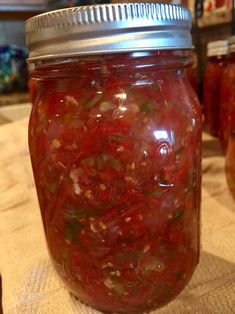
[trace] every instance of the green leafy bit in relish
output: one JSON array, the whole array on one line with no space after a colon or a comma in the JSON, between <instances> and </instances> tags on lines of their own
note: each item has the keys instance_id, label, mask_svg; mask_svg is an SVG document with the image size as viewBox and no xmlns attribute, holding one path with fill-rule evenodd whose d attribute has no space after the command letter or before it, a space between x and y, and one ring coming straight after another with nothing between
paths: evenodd
<instances>
[{"instance_id":1,"label":"green leafy bit in relish","mask_svg":"<svg viewBox=\"0 0 235 314\"><path fill-rule=\"evenodd\" d=\"M59 184L56 182L54 182L50 184L49 183L48 188L49 192L54 194L55 193L57 192L59 188Z\"/></svg>"},{"instance_id":2,"label":"green leafy bit in relish","mask_svg":"<svg viewBox=\"0 0 235 314\"><path fill-rule=\"evenodd\" d=\"M152 104L149 102L146 102L142 103L139 107L141 112L147 113L151 113L152 111Z\"/></svg>"},{"instance_id":3,"label":"green leafy bit in relish","mask_svg":"<svg viewBox=\"0 0 235 314\"><path fill-rule=\"evenodd\" d=\"M184 146L180 146L179 148L174 151L174 154L178 156L179 155L183 152L184 148Z\"/></svg>"},{"instance_id":4,"label":"green leafy bit in relish","mask_svg":"<svg viewBox=\"0 0 235 314\"><path fill-rule=\"evenodd\" d=\"M82 205L75 208L74 207L65 209L64 214L65 212L65 217L72 218L76 219L74 220L84 219L89 217L93 215L93 213L92 209L84 205Z\"/></svg>"},{"instance_id":5,"label":"green leafy bit in relish","mask_svg":"<svg viewBox=\"0 0 235 314\"><path fill-rule=\"evenodd\" d=\"M102 102L100 105L100 110L103 112L107 111L111 109L112 109L112 104L109 102Z\"/></svg>"},{"instance_id":6,"label":"green leafy bit in relish","mask_svg":"<svg viewBox=\"0 0 235 314\"><path fill-rule=\"evenodd\" d=\"M87 166L92 167L95 165L95 158L93 157L87 157L89 158L82 159L81 163L83 166Z\"/></svg>"},{"instance_id":7,"label":"green leafy bit in relish","mask_svg":"<svg viewBox=\"0 0 235 314\"><path fill-rule=\"evenodd\" d=\"M87 109L91 109L94 105L96 105L98 101L102 98L102 94L97 94L95 97L85 104L85 108Z\"/></svg>"},{"instance_id":8,"label":"green leafy bit in relish","mask_svg":"<svg viewBox=\"0 0 235 314\"><path fill-rule=\"evenodd\" d=\"M126 138L121 134L110 134L109 136L108 134L108 139L111 140L115 142L121 142Z\"/></svg>"},{"instance_id":9,"label":"green leafy bit in relish","mask_svg":"<svg viewBox=\"0 0 235 314\"><path fill-rule=\"evenodd\" d=\"M122 167L121 161L113 157L109 160L109 163L110 167L116 171L120 171Z\"/></svg>"},{"instance_id":10,"label":"green leafy bit in relish","mask_svg":"<svg viewBox=\"0 0 235 314\"><path fill-rule=\"evenodd\" d=\"M136 260L141 256L141 252L139 251L130 251L128 252L120 252L116 254L117 258L123 260Z\"/></svg>"},{"instance_id":11,"label":"green leafy bit in relish","mask_svg":"<svg viewBox=\"0 0 235 314\"><path fill-rule=\"evenodd\" d=\"M72 243L73 242L77 242L78 238L78 233L79 233L81 229L81 225L77 219L71 218L65 225L64 233L65 235L65 239Z\"/></svg>"},{"instance_id":12,"label":"green leafy bit in relish","mask_svg":"<svg viewBox=\"0 0 235 314\"><path fill-rule=\"evenodd\" d=\"M162 188L158 186L158 188L157 186L153 193L153 196L158 197L159 197L165 192Z\"/></svg>"},{"instance_id":13,"label":"green leafy bit in relish","mask_svg":"<svg viewBox=\"0 0 235 314\"><path fill-rule=\"evenodd\" d=\"M173 222L175 222L179 220L183 217L184 213L184 211L179 209L180 210L178 210L173 213L169 214L168 218Z\"/></svg>"}]
</instances>

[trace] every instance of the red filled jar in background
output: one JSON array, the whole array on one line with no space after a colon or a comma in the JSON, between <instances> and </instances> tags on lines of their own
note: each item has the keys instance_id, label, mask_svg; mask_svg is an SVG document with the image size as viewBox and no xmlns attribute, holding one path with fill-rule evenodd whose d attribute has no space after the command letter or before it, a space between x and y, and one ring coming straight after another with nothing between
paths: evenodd
<instances>
[{"instance_id":1,"label":"red filled jar in background","mask_svg":"<svg viewBox=\"0 0 235 314\"><path fill-rule=\"evenodd\" d=\"M226 65L226 58L228 47L227 39L219 41L209 42L207 46L207 51L208 61L206 69L204 74L203 91L203 102L205 113L205 119L208 131L213 136L218 136L220 127L220 88L221 78Z\"/></svg>"},{"instance_id":2,"label":"red filled jar in background","mask_svg":"<svg viewBox=\"0 0 235 314\"><path fill-rule=\"evenodd\" d=\"M225 124L225 120L228 125L224 126L223 133L221 132L224 136L223 138L226 149L226 161L225 166L227 182L231 192L235 199L235 36L229 37L229 53L228 64L224 73L222 81L221 90L221 96L223 103L221 114L221 118Z\"/></svg>"},{"instance_id":3,"label":"red filled jar in background","mask_svg":"<svg viewBox=\"0 0 235 314\"><path fill-rule=\"evenodd\" d=\"M141 313L163 305L176 297L189 281L199 260L199 221L201 174L201 119L200 106L193 90L187 79L186 70L192 64L191 16L188 10L174 5L145 4L124 4L81 7L51 12L30 19L26 24L27 40L30 52L29 62L35 65L30 77L37 82L36 96L29 123L29 146L36 187L49 251L54 266L66 286L81 301L101 311L113 313Z\"/></svg>"},{"instance_id":4,"label":"red filled jar in background","mask_svg":"<svg viewBox=\"0 0 235 314\"><path fill-rule=\"evenodd\" d=\"M235 40L235 36L233 36L228 39L228 52L227 65L223 73L221 81L220 92L220 128L219 135L220 139L224 152L228 151L227 150L229 138L229 128L231 117L230 110L234 111L233 110L235 99L234 94L235 96L235 50L234 46Z\"/></svg>"}]
</instances>

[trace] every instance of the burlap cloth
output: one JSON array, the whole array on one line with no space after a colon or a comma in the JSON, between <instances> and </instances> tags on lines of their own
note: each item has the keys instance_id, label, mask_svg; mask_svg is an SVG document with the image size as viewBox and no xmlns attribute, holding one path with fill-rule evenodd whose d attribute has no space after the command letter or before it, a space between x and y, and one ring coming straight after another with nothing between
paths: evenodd
<instances>
[{"instance_id":1,"label":"burlap cloth","mask_svg":"<svg viewBox=\"0 0 235 314\"><path fill-rule=\"evenodd\" d=\"M18 122L0 126L0 270L2 277L3 289L3 306L4 314L44 313L63 314L94 314L98 312L83 305L73 299L63 287L53 271L48 257L32 175L27 145L27 121L23 120ZM201 261L188 287L180 294L178 298L167 306L153 313L161 314L166 313L213 313L226 314L235 313L235 206L226 184L224 173L224 160L217 140L205 135L203 142L203 178L202 201L202 244Z\"/></svg>"}]
</instances>

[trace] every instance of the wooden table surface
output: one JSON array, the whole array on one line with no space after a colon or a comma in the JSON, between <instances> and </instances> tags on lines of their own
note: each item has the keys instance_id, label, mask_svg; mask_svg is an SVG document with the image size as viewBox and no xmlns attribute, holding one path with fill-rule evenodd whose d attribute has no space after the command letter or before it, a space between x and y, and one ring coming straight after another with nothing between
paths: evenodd
<instances>
[{"instance_id":1,"label":"wooden table surface","mask_svg":"<svg viewBox=\"0 0 235 314\"><path fill-rule=\"evenodd\" d=\"M21 103L25 103L30 102L30 96L28 92L13 92L15 93L3 94L0 93L0 108L1 106L12 105Z\"/></svg>"},{"instance_id":2,"label":"wooden table surface","mask_svg":"<svg viewBox=\"0 0 235 314\"><path fill-rule=\"evenodd\" d=\"M4 314L28 314L35 313L76 314L92 314L98 312L87 307L74 300L61 285L53 271L47 253L33 180L27 145L27 119L4 125L0 127L0 196L0 270L2 278L3 294L3 306ZM190 283L178 297L177 299L165 307L152 313L161 314L181 314L188 313L235 314L235 205L227 186L224 174L224 158L217 140L206 135L203 139L203 172L202 195L202 247L200 263Z\"/></svg>"}]
</instances>

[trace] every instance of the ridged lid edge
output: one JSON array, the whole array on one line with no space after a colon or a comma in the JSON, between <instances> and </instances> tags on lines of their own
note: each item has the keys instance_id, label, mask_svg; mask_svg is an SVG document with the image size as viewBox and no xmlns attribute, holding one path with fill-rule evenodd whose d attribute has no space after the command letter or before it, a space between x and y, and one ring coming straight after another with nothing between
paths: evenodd
<instances>
[{"instance_id":1,"label":"ridged lid edge","mask_svg":"<svg viewBox=\"0 0 235 314\"><path fill-rule=\"evenodd\" d=\"M30 33L49 28L54 28L85 25L99 23L129 21L139 19L144 19L156 22L156 21L168 22L184 22L190 26L191 26L191 14L186 8L169 4L170 5L155 3L126 3L122 4L112 4L88 6L69 8L49 12L38 15L27 20L25 24L26 33Z\"/></svg>"}]
</instances>

